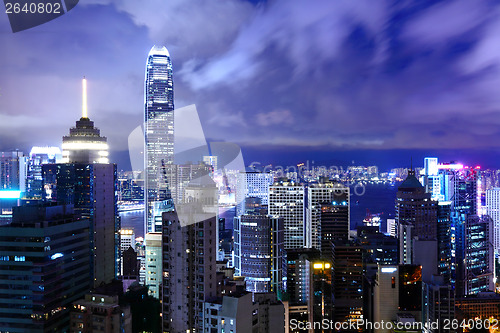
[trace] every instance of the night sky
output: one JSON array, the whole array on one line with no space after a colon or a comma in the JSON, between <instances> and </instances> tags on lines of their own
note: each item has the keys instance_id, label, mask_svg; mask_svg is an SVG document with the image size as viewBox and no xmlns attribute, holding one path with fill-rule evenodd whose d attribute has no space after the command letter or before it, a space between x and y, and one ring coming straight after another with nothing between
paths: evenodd
<instances>
[{"instance_id":1,"label":"night sky","mask_svg":"<svg viewBox=\"0 0 500 333\"><path fill-rule=\"evenodd\" d=\"M333 0L318 1L168 0L82 0L78 6L60 18L26 31L12 33L5 13L0 14L0 150L20 149L28 152L32 145L58 145L81 114L81 77L88 78L89 116L108 138L112 151L111 159L127 169L127 136L143 119L143 88L146 57L153 44L162 44L169 49L173 61L175 107L196 104L208 140L234 142L243 147L245 161L282 164L311 160L328 164L376 164L383 168L409 166L410 157L420 165L424 156L432 155L444 160L456 160L485 167L500 167L500 3L496 1L433 1Z\"/></svg>"}]
</instances>

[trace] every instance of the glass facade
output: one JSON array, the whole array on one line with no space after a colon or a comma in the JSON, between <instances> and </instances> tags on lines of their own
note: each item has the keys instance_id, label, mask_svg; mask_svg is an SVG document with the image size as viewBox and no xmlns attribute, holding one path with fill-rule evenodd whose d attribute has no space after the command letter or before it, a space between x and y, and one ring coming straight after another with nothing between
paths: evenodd
<instances>
[{"instance_id":1,"label":"glass facade","mask_svg":"<svg viewBox=\"0 0 500 333\"><path fill-rule=\"evenodd\" d=\"M153 231L154 218L153 213L153 202L166 200L170 198L170 192L168 186L166 166L173 163L174 145L174 113L172 66L169 53L165 47L154 46L149 53L146 65L144 99L145 97L145 116L144 120L145 144L145 205L146 209L145 220L145 233Z\"/></svg>"}]
</instances>

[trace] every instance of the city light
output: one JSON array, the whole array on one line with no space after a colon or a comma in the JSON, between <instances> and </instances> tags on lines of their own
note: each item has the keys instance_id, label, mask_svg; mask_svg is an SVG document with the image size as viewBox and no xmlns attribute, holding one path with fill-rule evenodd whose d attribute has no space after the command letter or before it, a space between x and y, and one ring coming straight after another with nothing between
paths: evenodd
<instances>
[{"instance_id":1,"label":"city light","mask_svg":"<svg viewBox=\"0 0 500 333\"><path fill-rule=\"evenodd\" d=\"M21 196L22 191L12 190L0 190L0 199L19 199Z\"/></svg>"}]
</instances>

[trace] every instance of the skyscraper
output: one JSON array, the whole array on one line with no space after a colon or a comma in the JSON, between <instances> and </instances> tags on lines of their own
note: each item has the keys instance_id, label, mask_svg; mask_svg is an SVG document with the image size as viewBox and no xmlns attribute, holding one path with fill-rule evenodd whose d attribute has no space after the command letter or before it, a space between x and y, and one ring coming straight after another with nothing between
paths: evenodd
<instances>
[{"instance_id":1,"label":"skyscraper","mask_svg":"<svg viewBox=\"0 0 500 333\"><path fill-rule=\"evenodd\" d=\"M286 272L283 243L283 219L278 217L274 217L267 215L262 210L253 214L245 214L234 218L234 246L235 274L239 276L245 276L246 290L250 292L259 293L274 292L283 291L284 283L283 285L284 270Z\"/></svg>"},{"instance_id":2,"label":"skyscraper","mask_svg":"<svg viewBox=\"0 0 500 333\"><path fill-rule=\"evenodd\" d=\"M321 208L323 203L328 202L335 202L335 206L339 201L341 204L345 201L344 206L347 207L347 216L343 217L347 219L347 226L348 228L350 219L349 214L349 188L339 183L331 181L327 179L319 179L321 180L317 183L312 184L308 187L306 213L306 247L310 247L320 249L322 236L321 225Z\"/></svg>"},{"instance_id":3,"label":"skyscraper","mask_svg":"<svg viewBox=\"0 0 500 333\"><path fill-rule=\"evenodd\" d=\"M407 178L398 188L396 203L396 221L398 225L407 223L413 225L413 236L417 236L420 239L436 239L437 235L437 202L431 199L431 194L425 192L425 189L415 176L415 171L409 169Z\"/></svg>"},{"instance_id":4,"label":"skyscraper","mask_svg":"<svg viewBox=\"0 0 500 333\"><path fill-rule=\"evenodd\" d=\"M25 193L26 187L26 175L27 157L23 155L23 153L19 151L11 151L7 152L0 152L0 190L17 190Z\"/></svg>"},{"instance_id":5,"label":"skyscraper","mask_svg":"<svg viewBox=\"0 0 500 333\"><path fill-rule=\"evenodd\" d=\"M153 210L154 202L163 201L170 198L170 194L167 177L166 166L173 163L174 151L174 110L172 66L168 50L162 46L153 46L148 55L146 66L144 98L145 108L144 128L145 138L144 161L145 189L145 233L154 232L154 217Z\"/></svg>"},{"instance_id":6,"label":"skyscraper","mask_svg":"<svg viewBox=\"0 0 500 333\"><path fill-rule=\"evenodd\" d=\"M57 205L50 203L39 205L14 207L12 224L0 227L0 269L3 273L0 277L0 332L67 332L69 327L68 307L75 301L82 297L91 287L89 254L90 250L88 218L81 218L74 213L72 205Z\"/></svg>"},{"instance_id":7,"label":"skyscraper","mask_svg":"<svg viewBox=\"0 0 500 333\"><path fill-rule=\"evenodd\" d=\"M286 250L296 248L301 248L305 247L304 205L305 201L305 190L303 185L292 182L285 181L281 181L269 186L269 199L268 212L270 216L277 216L283 218L284 222L284 247Z\"/></svg>"},{"instance_id":8,"label":"skyscraper","mask_svg":"<svg viewBox=\"0 0 500 333\"><path fill-rule=\"evenodd\" d=\"M60 163L62 158L62 153L59 147L33 147L30 152L29 157L29 161L27 175L27 187L28 197L35 199L41 199L42 195L42 165L49 163Z\"/></svg>"},{"instance_id":9,"label":"skyscraper","mask_svg":"<svg viewBox=\"0 0 500 333\"><path fill-rule=\"evenodd\" d=\"M203 328L203 306L205 301L209 301L216 297L216 218L212 217L197 223L181 226L181 222L176 212L164 212L163 216L162 257L163 262L162 301L162 319L164 332L201 332ZM204 214L194 211L193 219Z\"/></svg>"},{"instance_id":10,"label":"skyscraper","mask_svg":"<svg viewBox=\"0 0 500 333\"><path fill-rule=\"evenodd\" d=\"M76 122L76 126L70 129L70 133L69 136L64 136L62 145L63 151L63 163L108 163L108 151L107 138L100 135L100 130L94 126L94 122L89 119L87 107L87 82L85 77L82 82L82 117Z\"/></svg>"},{"instance_id":11,"label":"skyscraper","mask_svg":"<svg viewBox=\"0 0 500 333\"><path fill-rule=\"evenodd\" d=\"M480 217L474 215L467 218L465 226L465 256L464 264L465 268L464 281L464 295L476 294L482 291L494 291L495 286L493 281L494 275L494 262L493 239L493 220L487 215Z\"/></svg>"},{"instance_id":12,"label":"skyscraper","mask_svg":"<svg viewBox=\"0 0 500 333\"><path fill-rule=\"evenodd\" d=\"M245 172L239 172L237 180L236 205L236 217L245 213L245 199L249 197L257 197L261 199L261 205L268 205L268 196L269 186L273 184L274 179L272 174L267 172L261 172L252 167L248 167Z\"/></svg>"},{"instance_id":13,"label":"skyscraper","mask_svg":"<svg viewBox=\"0 0 500 333\"><path fill-rule=\"evenodd\" d=\"M154 233L147 233L145 236L145 250L146 272L146 280L145 285L149 287L149 293L153 296L158 299L160 298L160 290L162 278L162 232L156 232Z\"/></svg>"},{"instance_id":14,"label":"skyscraper","mask_svg":"<svg viewBox=\"0 0 500 333\"><path fill-rule=\"evenodd\" d=\"M500 188L496 188L490 189L486 191L486 204L487 214L492 218L494 227L493 226L494 234L494 250L497 255L500 253Z\"/></svg>"},{"instance_id":15,"label":"skyscraper","mask_svg":"<svg viewBox=\"0 0 500 333\"><path fill-rule=\"evenodd\" d=\"M116 164L107 163L107 151L101 150L106 144L106 138L100 136L99 131L93 127L93 123L88 119L86 104L86 88L84 83L83 113L75 128L70 129L70 137L63 137L63 160L67 162L58 164L46 164L42 165L43 193L43 199L64 204L73 204L75 213L90 219L90 226L91 270L94 286L99 286L101 282L108 283L117 276L120 269L120 257L119 236L120 222L117 211L117 177Z\"/></svg>"}]
</instances>

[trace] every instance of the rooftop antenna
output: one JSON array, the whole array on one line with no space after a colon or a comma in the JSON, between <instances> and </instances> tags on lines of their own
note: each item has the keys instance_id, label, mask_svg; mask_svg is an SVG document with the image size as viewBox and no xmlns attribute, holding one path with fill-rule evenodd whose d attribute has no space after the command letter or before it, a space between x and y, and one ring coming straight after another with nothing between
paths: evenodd
<instances>
[{"instance_id":1,"label":"rooftop antenna","mask_svg":"<svg viewBox=\"0 0 500 333\"><path fill-rule=\"evenodd\" d=\"M88 118L87 101L87 82L85 77L84 75L82 82L82 118Z\"/></svg>"}]
</instances>

